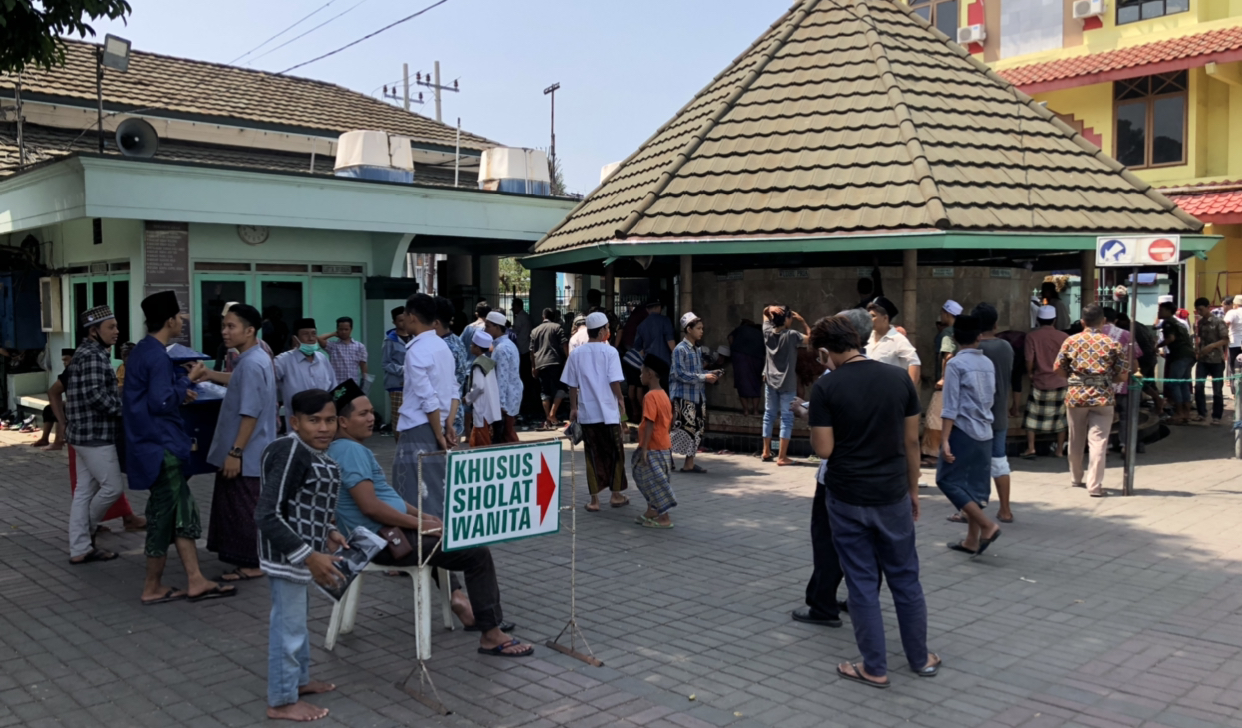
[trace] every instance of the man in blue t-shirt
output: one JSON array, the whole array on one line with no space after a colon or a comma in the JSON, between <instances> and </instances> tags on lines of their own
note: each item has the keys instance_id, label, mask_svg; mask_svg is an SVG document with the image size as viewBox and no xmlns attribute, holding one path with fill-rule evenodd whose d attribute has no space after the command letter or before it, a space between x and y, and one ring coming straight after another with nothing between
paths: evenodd
<instances>
[{"instance_id":1,"label":"man in blue t-shirt","mask_svg":"<svg viewBox=\"0 0 1242 728\"><path fill-rule=\"evenodd\" d=\"M464 571L469 601L467 606L459 589L453 592L453 610L468 631L481 631L479 653L507 657L522 657L534 654L534 647L507 635L516 626L503 620L498 583L490 551L484 547L445 552L437 548L443 528L441 518L428 514L421 514L415 506L408 503L389 485L384 471L370 449L362 444L373 433L375 418L373 405L352 379L332 391L338 414L338 438L329 446L328 455L341 466L342 487L336 511L337 529L347 534L360 525L374 532L389 526L401 528L412 544L420 537L427 564L452 571ZM373 562L385 566L412 566L417 564L418 549L403 559L394 561L387 550L377 555Z\"/></svg>"}]
</instances>

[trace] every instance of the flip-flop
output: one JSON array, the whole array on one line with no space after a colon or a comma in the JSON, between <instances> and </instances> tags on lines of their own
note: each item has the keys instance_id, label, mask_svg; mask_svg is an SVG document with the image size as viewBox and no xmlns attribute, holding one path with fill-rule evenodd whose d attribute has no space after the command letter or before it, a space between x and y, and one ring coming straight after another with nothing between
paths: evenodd
<instances>
[{"instance_id":1,"label":"flip-flop","mask_svg":"<svg viewBox=\"0 0 1242 728\"><path fill-rule=\"evenodd\" d=\"M955 523L967 523L966 519L961 516L960 512L954 514L946 519L947 521Z\"/></svg>"},{"instance_id":2,"label":"flip-flop","mask_svg":"<svg viewBox=\"0 0 1242 728\"><path fill-rule=\"evenodd\" d=\"M855 674L852 675L842 670L840 665L837 666L837 674L844 679L865 684L878 689L886 689L890 687L892 681L879 682L863 677L860 670L860 663L849 663Z\"/></svg>"},{"instance_id":3,"label":"flip-flop","mask_svg":"<svg viewBox=\"0 0 1242 728\"><path fill-rule=\"evenodd\" d=\"M946 544L948 549L972 555L977 555L978 551L971 550L966 547L960 542L950 542Z\"/></svg>"},{"instance_id":4,"label":"flip-flop","mask_svg":"<svg viewBox=\"0 0 1242 728\"><path fill-rule=\"evenodd\" d=\"M611 508L620 508L626 506L630 504L629 498L627 498L620 502L613 502L611 500L609 504Z\"/></svg>"},{"instance_id":5,"label":"flip-flop","mask_svg":"<svg viewBox=\"0 0 1242 728\"><path fill-rule=\"evenodd\" d=\"M675 525L674 523L662 524L653 519L646 519L644 523L640 524L645 528L664 529L672 529Z\"/></svg>"},{"instance_id":6,"label":"flip-flop","mask_svg":"<svg viewBox=\"0 0 1242 728\"><path fill-rule=\"evenodd\" d=\"M1024 452L1019 455L1020 458L1024 460L1035 460L1037 456L1036 452L1032 452L1026 453Z\"/></svg>"},{"instance_id":7,"label":"flip-flop","mask_svg":"<svg viewBox=\"0 0 1242 728\"><path fill-rule=\"evenodd\" d=\"M1011 516L1007 517L999 517L998 515L997 521L1004 523L1013 523L1015 519Z\"/></svg>"},{"instance_id":8,"label":"flip-flop","mask_svg":"<svg viewBox=\"0 0 1242 728\"><path fill-rule=\"evenodd\" d=\"M761 461L764 462L772 462L776 459L775 458L774 456L768 456L766 457L760 456Z\"/></svg>"},{"instance_id":9,"label":"flip-flop","mask_svg":"<svg viewBox=\"0 0 1242 728\"><path fill-rule=\"evenodd\" d=\"M986 549L1002 535L1000 530L998 529L994 535L990 538L980 538L979 550L975 553L976 557L983 554Z\"/></svg>"},{"instance_id":10,"label":"flip-flop","mask_svg":"<svg viewBox=\"0 0 1242 728\"><path fill-rule=\"evenodd\" d=\"M508 633L516 629L517 625L510 622L502 622L496 626L503 632ZM481 630L477 624L463 627L463 631L470 632L480 632Z\"/></svg>"},{"instance_id":11,"label":"flip-flop","mask_svg":"<svg viewBox=\"0 0 1242 728\"><path fill-rule=\"evenodd\" d=\"M94 548L85 555L81 561L75 561L71 559L69 563L76 566L94 562L102 562L114 560L119 557L119 554L96 548Z\"/></svg>"},{"instance_id":12,"label":"flip-flop","mask_svg":"<svg viewBox=\"0 0 1242 728\"><path fill-rule=\"evenodd\" d=\"M188 601L193 602L226 598L236 596L238 592L235 587L224 588L217 586L196 596L187 596Z\"/></svg>"},{"instance_id":13,"label":"flip-flop","mask_svg":"<svg viewBox=\"0 0 1242 728\"><path fill-rule=\"evenodd\" d=\"M589 504L584 506L584 510L591 513L598 513L600 510L599 506L595 506L593 509Z\"/></svg>"},{"instance_id":14,"label":"flip-flop","mask_svg":"<svg viewBox=\"0 0 1242 728\"><path fill-rule=\"evenodd\" d=\"M169 588L164 597L152 600L140 600L143 606L150 606L178 601L187 599L188 594L184 593L177 595L177 590L173 588Z\"/></svg>"},{"instance_id":15,"label":"flip-flop","mask_svg":"<svg viewBox=\"0 0 1242 728\"><path fill-rule=\"evenodd\" d=\"M240 567L238 568L220 575L216 580L225 582L226 583L233 583L262 578L257 576L251 576L244 573ZM235 577L233 578L226 578L228 577Z\"/></svg>"},{"instance_id":16,"label":"flip-flop","mask_svg":"<svg viewBox=\"0 0 1242 728\"><path fill-rule=\"evenodd\" d=\"M515 638L506 643L502 644L490 649L481 647L477 650L479 654L511 658L519 658L532 656L535 653L533 648L527 652L514 654L504 652L505 649L514 646L523 644L521 641Z\"/></svg>"},{"instance_id":17,"label":"flip-flop","mask_svg":"<svg viewBox=\"0 0 1242 728\"><path fill-rule=\"evenodd\" d=\"M911 669L917 676L927 678L935 677L943 664L943 660L935 653L928 652L929 660L934 657L936 661L934 665L928 665L918 669Z\"/></svg>"},{"instance_id":18,"label":"flip-flop","mask_svg":"<svg viewBox=\"0 0 1242 728\"><path fill-rule=\"evenodd\" d=\"M678 470L678 472L684 473L697 474L704 474L708 472L697 464L695 464L692 468L688 470L684 468Z\"/></svg>"}]
</instances>

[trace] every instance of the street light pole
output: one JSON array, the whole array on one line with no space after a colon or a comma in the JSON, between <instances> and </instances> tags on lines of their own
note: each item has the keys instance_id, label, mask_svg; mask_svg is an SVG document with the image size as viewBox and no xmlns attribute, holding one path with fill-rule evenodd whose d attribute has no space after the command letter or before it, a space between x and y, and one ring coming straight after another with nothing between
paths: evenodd
<instances>
[{"instance_id":1,"label":"street light pole","mask_svg":"<svg viewBox=\"0 0 1242 728\"><path fill-rule=\"evenodd\" d=\"M556 149L555 126L555 93L560 87L559 81L544 89L543 94L551 96L551 133L550 158L553 169L556 167Z\"/></svg>"}]
</instances>

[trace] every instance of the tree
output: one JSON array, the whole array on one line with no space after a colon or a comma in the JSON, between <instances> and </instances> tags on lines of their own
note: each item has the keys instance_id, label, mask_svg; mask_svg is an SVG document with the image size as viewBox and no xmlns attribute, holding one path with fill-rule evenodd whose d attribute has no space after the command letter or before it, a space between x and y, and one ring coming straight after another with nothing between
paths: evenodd
<instances>
[{"instance_id":1,"label":"tree","mask_svg":"<svg viewBox=\"0 0 1242 728\"><path fill-rule=\"evenodd\" d=\"M530 292L530 272L521 265L516 258L502 256L499 260L499 276L502 287L508 292L515 288L520 293Z\"/></svg>"},{"instance_id":2,"label":"tree","mask_svg":"<svg viewBox=\"0 0 1242 728\"><path fill-rule=\"evenodd\" d=\"M565 186L562 166L559 158L549 157L548 163L550 180L551 194L555 196L563 196L567 194Z\"/></svg>"},{"instance_id":3,"label":"tree","mask_svg":"<svg viewBox=\"0 0 1242 728\"><path fill-rule=\"evenodd\" d=\"M19 73L31 67L50 70L65 64L65 44L61 35L96 36L95 30L84 19L122 19L133 11L126 0L11 0L0 0L0 73Z\"/></svg>"}]
</instances>

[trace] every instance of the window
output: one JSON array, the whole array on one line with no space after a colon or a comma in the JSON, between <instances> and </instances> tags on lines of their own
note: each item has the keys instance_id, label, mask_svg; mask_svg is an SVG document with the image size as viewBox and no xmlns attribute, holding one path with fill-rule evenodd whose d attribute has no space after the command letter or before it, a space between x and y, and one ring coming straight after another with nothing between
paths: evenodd
<instances>
[{"instance_id":1,"label":"window","mask_svg":"<svg viewBox=\"0 0 1242 728\"><path fill-rule=\"evenodd\" d=\"M1115 116L1115 158L1129 168L1142 168L1185 164L1185 150L1188 72L1182 71L1114 82Z\"/></svg>"},{"instance_id":2,"label":"window","mask_svg":"<svg viewBox=\"0 0 1242 728\"><path fill-rule=\"evenodd\" d=\"M1168 15L1189 11L1190 0L1117 0L1117 17L1116 21L1118 25L1156 18Z\"/></svg>"},{"instance_id":3,"label":"window","mask_svg":"<svg viewBox=\"0 0 1242 728\"><path fill-rule=\"evenodd\" d=\"M957 0L910 0L910 5L915 13L952 39L956 40L959 18ZM1169 0L1174 3L1177 0Z\"/></svg>"}]
</instances>

